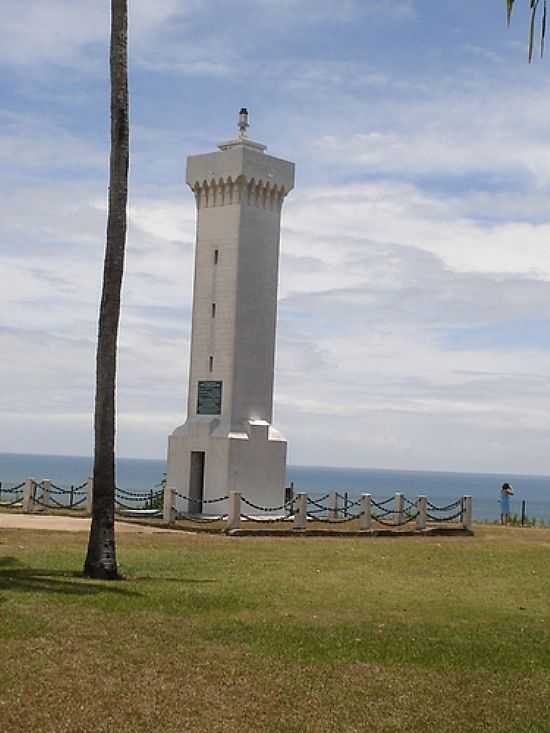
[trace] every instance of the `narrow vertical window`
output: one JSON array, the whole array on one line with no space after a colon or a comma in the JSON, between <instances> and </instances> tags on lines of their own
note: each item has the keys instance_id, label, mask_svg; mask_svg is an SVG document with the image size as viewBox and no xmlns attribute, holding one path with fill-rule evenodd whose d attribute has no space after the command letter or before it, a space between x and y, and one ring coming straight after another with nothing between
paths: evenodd
<instances>
[{"instance_id":1,"label":"narrow vertical window","mask_svg":"<svg viewBox=\"0 0 550 733\"><path fill-rule=\"evenodd\" d=\"M216 304L214 301L211 306L211 314L212 318L215 318L216 316Z\"/></svg>"},{"instance_id":2,"label":"narrow vertical window","mask_svg":"<svg viewBox=\"0 0 550 733\"><path fill-rule=\"evenodd\" d=\"M216 265L218 264L219 256L219 251L220 250L216 249L214 251L214 264Z\"/></svg>"},{"instance_id":3,"label":"narrow vertical window","mask_svg":"<svg viewBox=\"0 0 550 733\"><path fill-rule=\"evenodd\" d=\"M212 372L213 370L214 361L214 357L212 356L210 356L209 359L209 371Z\"/></svg>"}]
</instances>

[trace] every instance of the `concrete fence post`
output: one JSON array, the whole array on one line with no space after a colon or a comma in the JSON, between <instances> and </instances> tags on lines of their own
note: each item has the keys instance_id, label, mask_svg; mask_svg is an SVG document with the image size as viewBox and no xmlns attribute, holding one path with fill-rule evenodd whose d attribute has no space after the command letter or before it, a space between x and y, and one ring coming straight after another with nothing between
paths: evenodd
<instances>
[{"instance_id":1,"label":"concrete fence post","mask_svg":"<svg viewBox=\"0 0 550 733\"><path fill-rule=\"evenodd\" d=\"M472 496L463 496L463 528L468 530L472 530L473 521L473 517Z\"/></svg>"},{"instance_id":2,"label":"concrete fence post","mask_svg":"<svg viewBox=\"0 0 550 733\"><path fill-rule=\"evenodd\" d=\"M241 493L238 491L230 491L229 498L229 506L226 528L228 530L240 529L241 509Z\"/></svg>"},{"instance_id":3,"label":"concrete fence post","mask_svg":"<svg viewBox=\"0 0 550 733\"><path fill-rule=\"evenodd\" d=\"M33 504L33 494L35 483L34 479L28 477L25 481L23 492L23 512L28 513L32 512Z\"/></svg>"},{"instance_id":4,"label":"concrete fence post","mask_svg":"<svg viewBox=\"0 0 550 733\"><path fill-rule=\"evenodd\" d=\"M328 504L329 508L328 515L329 520L333 521L338 518L338 494L336 490L330 491Z\"/></svg>"},{"instance_id":5,"label":"concrete fence post","mask_svg":"<svg viewBox=\"0 0 550 733\"><path fill-rule=\"evenodd\" d=\"M401 525L404 521L404 495L396 491L395 496L395 511L397 524Z\"/></svg>"},{"instance_id":6,"label":"concrete fence post","mask_svg":"<svg viewBox=\"0 0 550 733\"><path fill-rule=\"evenodd\" d=\"M416 530L422 530L426 529L427 523L427 496L418 496L416 502L417 513L416 524Z\"/></svg>"},{"instance_id":7,"label":"concrete fence post","mask_svg":"<svg viewBox=\"0 0 550 733\"><path fill-rule=\"evenodd\" d=\"M44 511L48 512L50 495L51 485L51 481L47 479L43 479L41 483L42 491L41 502L45 506L41 507Z\"/></svg>"},{"instance_id":8,"label":"concrete fence post","mask_svg":"<svg viewBox=\"0 0 550 733\"><path fill-rule=\"evenodd\" d=\"M175 512L173 504L174 498L174 489L166 485L164 488L163 497L163 519L166 524L171 525L175 522Z\"/></svg>"},{"instance_id":9,"label":"concrete fence post","mask_svg":"<svg viewBox=\"0 0 550 733\"><path fill-rule=\"evenodd\" d=\"M359 520L359 524L360 530L370 530L372 527L372 496L369 494L361 494L361 500L360 509L362 513Z\"/></svg>"},{"instance_id":10,"label":"concrete fence post","mask_svg":"<svg viewBox=\"0 0 550 733\"><path fill-rule=\"evenodd\" d=\"M297 529L301 530L306 528L307 516L307 494L303 493L298 493L296 496L296 505L295 512L293 529Z\"/></svg>"},{"instance_id":11,"label":"concrete fence post","mask_svg":"<svg viewBox=\"0 0 550 733\"><path fill-rule=\"evenodd\" d=\"M86 494L85 511L87 515L91 516L92 512L93 504L93 477L88 477L85 488Z\"/></svg>"}]
</instances>

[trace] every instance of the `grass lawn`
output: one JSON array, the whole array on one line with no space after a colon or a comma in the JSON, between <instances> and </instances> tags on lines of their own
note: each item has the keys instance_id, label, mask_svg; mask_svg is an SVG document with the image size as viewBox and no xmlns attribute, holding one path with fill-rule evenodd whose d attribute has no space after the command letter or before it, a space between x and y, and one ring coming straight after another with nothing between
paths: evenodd
<instances>
[{"instance_id":1,"label":"grass lawn","mask_svg":"<svg viewBox=\"0 0 550 733\"><path fill-rule=\"evenodd\" d=\"M82 534L8 530L0 532L0 732L87 733L261 731L279 732L356 731L550 731L550 530L478 527L474 538L329 539L305 538L236 538L182 533L119 535L119 562L127 580L116 585L79 579L86 539Z\"/></svg>"}]
</instances>

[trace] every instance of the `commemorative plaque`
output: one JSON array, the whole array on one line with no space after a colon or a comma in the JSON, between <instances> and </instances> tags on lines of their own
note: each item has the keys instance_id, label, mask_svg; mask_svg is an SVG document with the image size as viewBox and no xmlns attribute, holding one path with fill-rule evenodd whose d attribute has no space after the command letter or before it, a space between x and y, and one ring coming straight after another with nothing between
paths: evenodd
<instances>
[{"instance_id":1,"label":"commemorative plaque","mask_svg":"<svg viewBox=\"0 0 550 733\"><path fill-rule=\"evenodd\" d=\"M198 388L197 415L220 415L222 404L222 381L198 381Z\"/></svg>"}]
</instances>

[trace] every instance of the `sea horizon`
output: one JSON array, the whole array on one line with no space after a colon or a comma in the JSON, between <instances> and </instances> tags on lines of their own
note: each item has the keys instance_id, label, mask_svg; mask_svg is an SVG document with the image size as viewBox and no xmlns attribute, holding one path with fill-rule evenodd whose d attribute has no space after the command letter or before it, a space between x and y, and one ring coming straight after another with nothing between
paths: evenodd
<instances>
[{"instance_id":1,"label":"sea horizon","mask_svg":"<svg viewBox=\"0 0 550 733\"><path fill-rule=\"evenodd\" d=\"M498 476L505 475L509 477L550 479L550 474L532 472L502 471L475 471L471 470L461 471L454 469L415 468L392 468L381 466L358 466L292 463L287 464L287 468L297 468L316 469L355 472L374 471L379 472L391 472L397 474L413 474L422 473L467 476ZM23 453L7 451L0 451L0 471L2 467L1 461L3 457L40 458L47 458L78 459L93 462L93 454L86 456L81 454L43 453ZM116 461L127 461L159 464L166 463L166 458L145 458L133 456L117 455Z\"/></svg>"},{"instance_id":2,"label":"sea horizon","mask_svg":"<svg viewBox=\"0 0 550 733\"><path fill-rule=\"evenodd\" d=\"M396 492L402 492L410 498L424 494L432 501L447 500L470 494L474 500L474 518L480 520L497 520L499 515L498 495L501 484L508 480L514 487L515 493L512 499L512 514L520 514L522 501L527 501L527 515L550 521L550 477L540 474L526 474L507 472L467 472L432 470L369 468L288 464L286 485L293 484L295 491L303 491L315 498L331 490L354 497L367 492L378 498L385 498ZM81 484L92 472L93 456L50 454L34 454L0 452L0 484L6 488L29 477L39 480L47 478L60 485L68 486ZM166 459L117 457L117 485L122 489L142 491L159 486L165 471Z\"/></svg>"}]
</instances>

